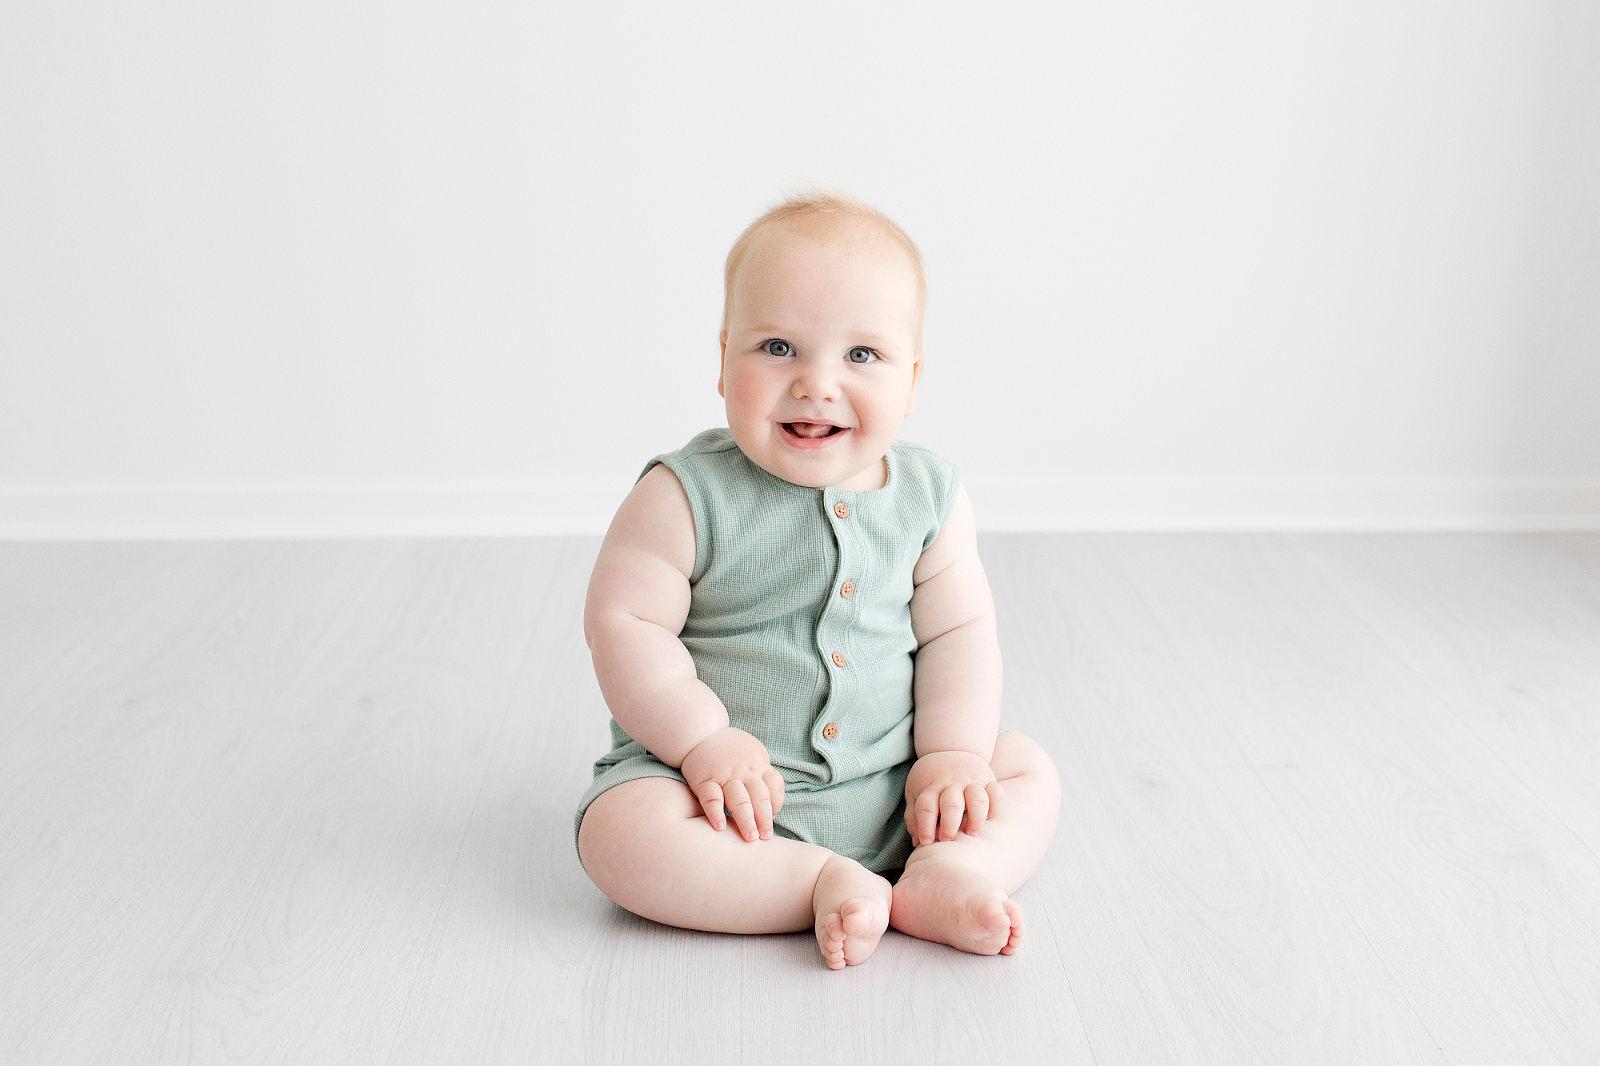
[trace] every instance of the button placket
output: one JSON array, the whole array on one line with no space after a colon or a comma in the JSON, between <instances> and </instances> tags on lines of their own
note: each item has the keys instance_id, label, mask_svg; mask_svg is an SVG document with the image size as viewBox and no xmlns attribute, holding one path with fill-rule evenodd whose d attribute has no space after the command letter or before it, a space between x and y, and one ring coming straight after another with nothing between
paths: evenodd
<instances>
[{"instance_id":1,"label":"button placket","mask_svg":"<svg viewBox=\"0 0 1600 1066\"><path fill-rule=\"evenodd\" d=\"M854 581L848 580L838 583L843 575L853 573L861 562L854 532L849 526L853 508L843 500L834 499L824 505L831 516L837 552L834 579L843 602L835 602L825 607L820 620L821 628L817 635L819 647L830 664L832 691L818 718L824 719L819 728L814 726L821 741L832 742L840 735L842 719L848 716L848 707L857 679L847 672L850 662L844 650L848 642L848 629L856 613L856 604L849 602L855 591ZM830 765L835 764L836 754L829 756Z\"/></svg>"}]
</instances>

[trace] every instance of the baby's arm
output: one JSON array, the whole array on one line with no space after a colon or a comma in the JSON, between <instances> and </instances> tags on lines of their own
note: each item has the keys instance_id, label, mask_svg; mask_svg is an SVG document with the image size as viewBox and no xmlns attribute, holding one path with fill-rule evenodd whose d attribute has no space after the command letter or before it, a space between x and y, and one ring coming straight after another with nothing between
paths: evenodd
<instances>
[{"instance_id":1,"label":"baby's arm","mask_svg":"<svg viewBox=\"0 0 1600 1066\"><path fill-rule=\"evenodd\" d=\"M975 834L1004 796L990 766L999 723L1002 671L993 600L978 553L974 517L964 486L934 543L923 553L913 572L914 590L910 605L913 630L919 645L914 672L914 744L918 759L907 779L907 821L915 845L954 839L965 815L967 833Z\"/></svg>"},{"instance_id":2,"label":"baby's arm","mask_svg":"<svg viewBox=\"0 0 1600 1066\"><path fill-rule=\"evenodd\" d=\"M589 584L584 623L599 685L614 718L626 733L667 765L680 769L715 830L725 828L724 807L746 839L770 838L772 815L782 806L783 782L758 738L729 726L728 712L714 692L698 679L692 657L678 637L687 618L691 597L689 579L695 560L695 534L689 501L678 479L666 465L656 465L635 486L617 512L606 535Z\"/></svg>"}]
</instances>

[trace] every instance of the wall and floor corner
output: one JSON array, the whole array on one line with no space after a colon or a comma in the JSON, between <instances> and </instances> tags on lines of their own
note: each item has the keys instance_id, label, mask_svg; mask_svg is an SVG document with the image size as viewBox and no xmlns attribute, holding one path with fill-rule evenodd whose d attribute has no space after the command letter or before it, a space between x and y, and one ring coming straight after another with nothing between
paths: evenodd
<instances>
[{"instance_id":1,"label":"wall and floor corner","mask_svg":"<svg viewBox=\"0 0 1600 1066\"><path fill-rule=\"evenodd\" d=\"M431 7L402 13L347 3L198 11L164 0L130 9L102 3L55 4L8 13L0 59L0 537L598 533L645 460L722 419L714 382L722 255L737 232L793 179L814 178L862 195L898 219L925 248L932 282L922 402L903 434L960 462L985 528L1594 528L1600 520L1600 18L1584 3L1344 4L1322 11L1015 5L972 25L908 11L820 6L803 25L747 8Z\"/></svg>"}]
</instances>

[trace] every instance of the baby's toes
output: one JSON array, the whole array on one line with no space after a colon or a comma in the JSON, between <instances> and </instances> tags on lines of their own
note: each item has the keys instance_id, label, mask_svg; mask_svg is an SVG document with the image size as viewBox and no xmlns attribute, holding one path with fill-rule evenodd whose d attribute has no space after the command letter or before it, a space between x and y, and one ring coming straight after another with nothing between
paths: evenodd
<instances>
[{"instance_id":1,"label":"baby's toes","mask_svg":"<svg viewBox=\"0 0 1600 1066\"><path fill-rule=\"evenodd\" d=\"M846 931L844 922L838 912L832 912L826 916L816 933L823 958L830 969L842 969L846 966L845 949Z\"/></svg>"},{"instance_id":2,"label":"baby's toes","mask_svg":"<svg viewBox=\"0 0 1600 1066\"><path fill-rule=\"evenodd\" d=\"M1007 943L1000 949L1001 953L1009 955L1014 954L1019 950L1025 930L1022 915L1021 909L1014 901L1006 900L1004 906L1004 910L1010 921L1010 929Z\"/></svg>"}]
</instances>

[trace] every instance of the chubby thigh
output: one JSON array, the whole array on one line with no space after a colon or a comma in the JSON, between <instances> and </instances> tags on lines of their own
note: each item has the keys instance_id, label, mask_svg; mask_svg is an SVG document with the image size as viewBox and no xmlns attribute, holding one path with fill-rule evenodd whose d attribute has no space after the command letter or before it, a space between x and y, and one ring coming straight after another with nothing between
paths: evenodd
<instances>
[{"instance_id":1,"label":"chubby thigh","mask_svg":"<svg viewBox=\"0 0 1600 1066\"><path fill-rule=\"evenodd\" d=\"M746 841L733 829L713 830L686 784L663 777L647 776L623 782L600 795L588 807L579 826L578 850L586 871L599 889L617 904L645 918L680 927L732 933L796 932L813 926L813 893L817 878L832 853L821 847L776 835L766 840Z\"/></svg>"}]
</instances>

